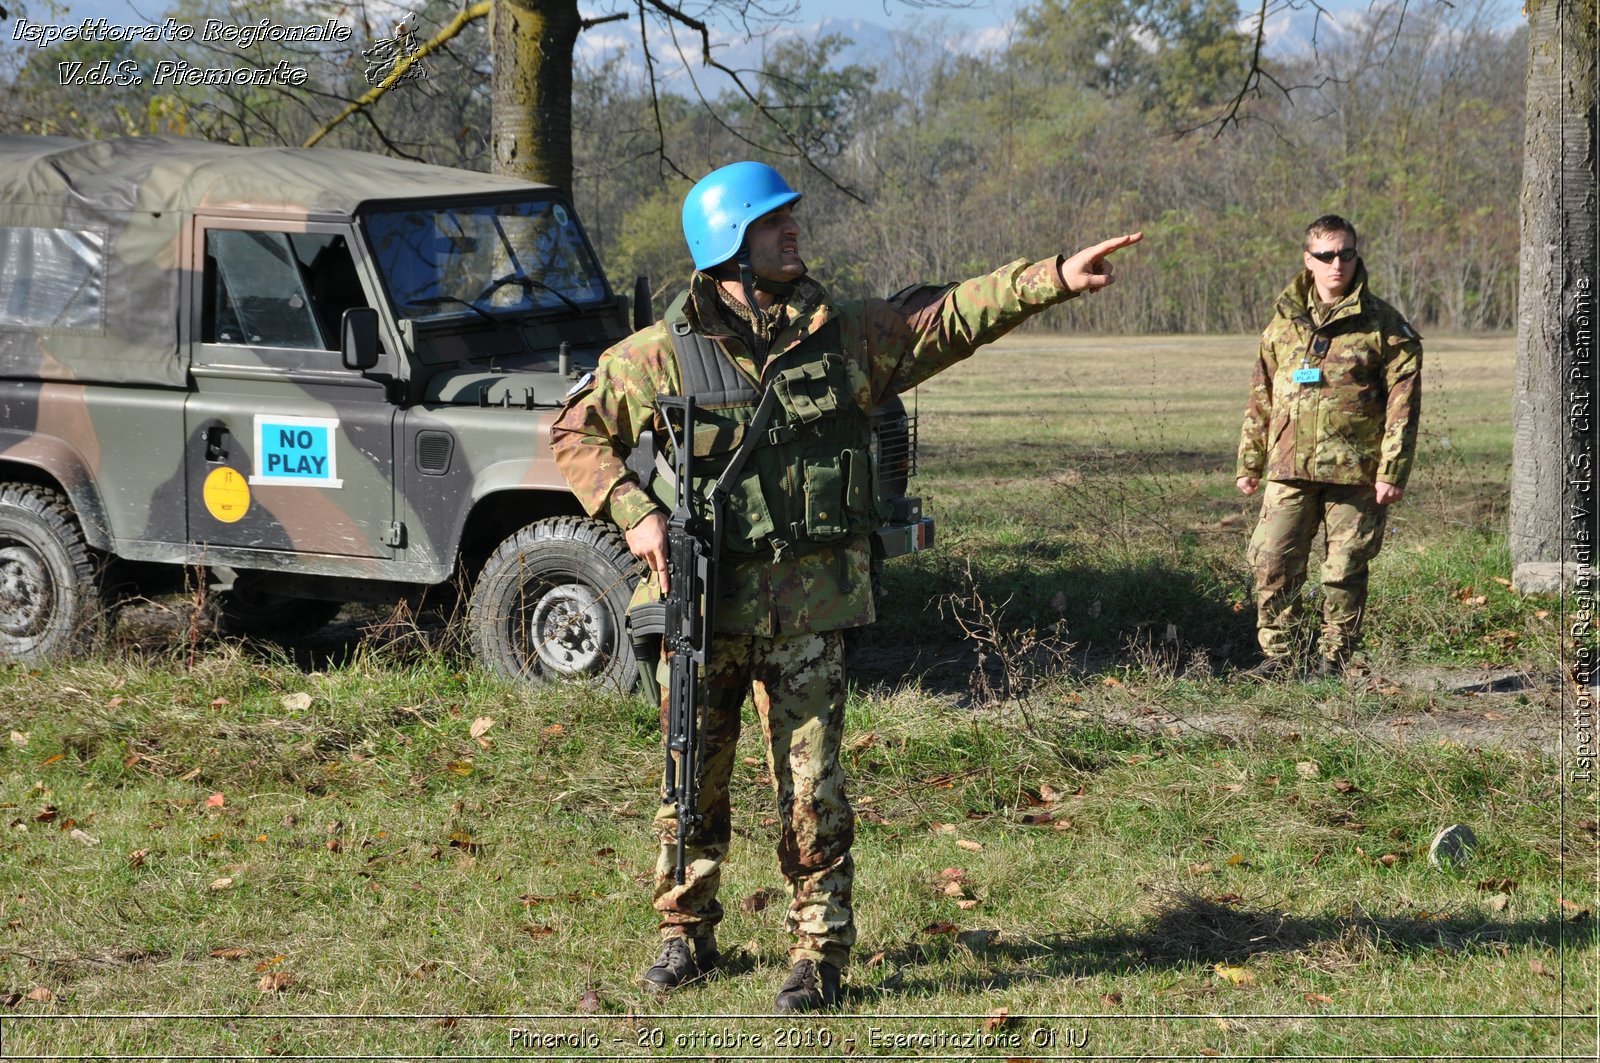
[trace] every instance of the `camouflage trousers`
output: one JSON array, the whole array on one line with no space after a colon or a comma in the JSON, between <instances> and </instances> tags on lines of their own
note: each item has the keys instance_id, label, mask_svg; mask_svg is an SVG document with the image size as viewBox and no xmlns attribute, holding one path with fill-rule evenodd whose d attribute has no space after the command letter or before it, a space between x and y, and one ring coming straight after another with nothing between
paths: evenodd
<instances>
[{"instance_id":1,"label":"camouflage trousers","mask_svg":"<svg viewBox=\"0 0 1600 1063\"><path fill-rule=\"evenodd\" d=\"M1388 507L1377 504L1371 484L1342 485L1309 481L1265 481L1262 508L1250 542L1248 560L1254 577L1259 646L1266 656L1282 656L1293 652L1292 632L1303 605L1302 593L1310 551L1319 523L1325 530L1326 550L1321 569L1323 600L1319 653L1326 657L1348 656L1358 644L1368 588L1368 564L1380 551Z\"/></svg>"},{"instance_id":2,"label":"camouflage trousers","mask_svg":"<svg viewBox=\"0 0 1600 1063\"><path fill-rule=\"evenodd\" d=\"M731 836L729 786L740 729L740 709L749 691L763 727L768 766L777 799L779 826L778 861L790 896L785 925L794 938L789 960L825 960L843 968L855 938L852 902L854 814L847 798L840 754L844 723L845 685L841 631L785 637L717 635L703 681L708 688L701 725L700 829L688 839L684 885L675 884L677 822L675 805L664 801L655 817L660 843L654 883L654 903L663 937L709 935L724 915L717 894ZM668 682L662 662L662 730L666 732Z\"/></svg>"}]
</instances>

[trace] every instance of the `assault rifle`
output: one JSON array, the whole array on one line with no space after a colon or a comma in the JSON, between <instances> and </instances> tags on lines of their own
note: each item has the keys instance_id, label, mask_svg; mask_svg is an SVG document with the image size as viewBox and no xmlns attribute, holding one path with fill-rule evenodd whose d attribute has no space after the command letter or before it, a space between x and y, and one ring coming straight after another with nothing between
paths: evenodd
<instances>
[{"instance_id":1,"label":"assault rifle","mask_svg":"<svg viewBox=\"0 0 1600 1063\"><path fill-rule=\"evenodd\" d=\"M699 812L701 671L709 661L713 629L716 573L721 539L721 505L713 505L710 521L697 514L693 496L693 442L695 405L692 396L658 396L656 405L671 442L676 501L668 519L668 589L664 599L665 612L664 641L669 654L669 700L665 768L665 799L676 804L677 824L675 883L684 884L687 839L698 830L702 818Z\"/></svg>"}]
</instances>

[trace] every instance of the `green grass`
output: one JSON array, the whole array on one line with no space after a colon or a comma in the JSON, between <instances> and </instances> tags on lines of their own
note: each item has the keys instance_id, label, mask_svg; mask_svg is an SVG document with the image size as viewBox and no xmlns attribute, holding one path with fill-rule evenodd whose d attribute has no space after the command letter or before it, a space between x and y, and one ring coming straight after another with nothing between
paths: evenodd
<instances>
[{"instance_id":1,"label":"green grass","mask_svg":"<svg viewBox=\"0 0 1600 1063\"><path fill-rule=\"evenodd\" d=\"M0 825L0 995L0 1055L290 1056L311 1054L834 1058L849 1055L958 1058L1595 1055L1597 793L1558 758L1555 604L1511 595L1499 530L1508 431L1488 419L1505 393L1509 341L1440 342L1428 408L1457 458L1426 450L1373 581L1369 682L1243 683L1230 677L1252 634L1242 553L1254 503L1231 493L1231 440L1248 344L1203 337L1190 342L1022 341L968 363L923 391L924 493L942 528L938 551L889 566L893 604L858 652L866 666L850 701L846 764L858 813L856 905L860 935L842 1012L790 1023L764 1017L786 964L772 806L754 721L748 719L734 782L734 843L723 886L728 973L662 1002L633 984L655 951L648 897L659 742L654 711L626 697L502 686L446 649L369 646L316 672L269 648L202 640L191 664L183 634L127 630L105 660L0 671ZM1504 695L1453 694L1398 677L1420 668L1473 676L1481 666L1525 671L1536 681ZM1481 840L1466 868L1434 868L1425 849L1439 827L1468 822ZM1149 398L1168 376L1166 357L1197 366L1170 402ZM535 1047L523 1031L597 1040L599 1047Z\"/></svg>"}]
</instances>

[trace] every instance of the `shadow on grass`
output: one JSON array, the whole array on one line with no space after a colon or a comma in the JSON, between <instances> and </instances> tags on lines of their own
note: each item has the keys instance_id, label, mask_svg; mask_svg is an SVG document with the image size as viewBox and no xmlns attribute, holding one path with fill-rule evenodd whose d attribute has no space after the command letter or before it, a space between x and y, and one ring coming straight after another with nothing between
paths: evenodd
<instances>
[{"instance_id":1,"label":"shadow on grass","mask_svg":"<svg viewBox=\"0 0 1600 1063\"><path fill-rule=\"evenodd\" d=\"M1167 908L1134 928L1097 931L1081 935L1053 935L1017 944L979 932L927 944L912 944L884 954L883 966L894 973L877 986L856 986L856 996L864 999L942 995L953 989L991 991L1044 979L1135 973L1156 969L1208 967L1217 963L1236 967L1267 955L1305 953L1323 965L1350 966L1375 955L1405 956L1463 952L1475 948L1506 949L1526 945L1554 948L1564 943L1594 943L1597 926L1591 916L1575 922L1558 916L1501 923L1480 909L1443 913L1376 914L1364 912L1306 917L1283 911L1251 908L1187 894L1174 894ZM960 952L967 951L993 968L988 973L918 978L915 968Z\"/></svg>"},{"instance_id":2,"label":"shadow on grass","mask_svg":"<svg viewBox=\"0 0 1600 1063\"><path fill-rule=\"evenodd\" d=\"M884 582L890 592L877 624L861 630L853 645L852 672L866 682L894 683L914 676L931 692L945 694L965 692L979 663L979 647L964 636L957 615L972 619L973 602L983 602L994 621L1008 630L1058 633L1073 646L1073 668L1089 674L1128 666L1181 671L1253 661L1255 652L1254 609L1242 604L1245 586L1204 558L1169 559L1147 557L1102 564L1059 542L1007 547L968 561L955 555L889 570Z\"/></svg>"}]
</instances>

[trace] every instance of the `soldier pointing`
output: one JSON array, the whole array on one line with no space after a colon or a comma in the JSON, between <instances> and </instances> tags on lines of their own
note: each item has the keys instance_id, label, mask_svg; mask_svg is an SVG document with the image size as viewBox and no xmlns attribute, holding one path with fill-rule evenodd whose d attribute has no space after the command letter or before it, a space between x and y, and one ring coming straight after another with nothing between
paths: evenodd
<instances>
[{"instance_id":1,"label":"soldier pointing","mask_svg":"<svg viewBox=\"0 0 1600 1063\"><path fill-rule=\"evenodd\" d=\"M657 961L641 975L647 988L666 992L709 973L720 961L713 933L724 912L716 897L731 834L728 790L744 698L750 693L761 721L779 812L778 860L789 890L790 970L774 1001L779 1012L833 1007L855 935L852 895L854 819L840 762L846 690L842 631L873 621L869 535L876 526L869 455L872 411L886 398L909 389L1003 335L1044 308L1112 283L1110 254L1143 238L1137 233L1116 237L1069 256L1017 262L951 287L913 314L884 300L834 302L806 270L795 207L801 198L774 169L754 161L718 168L691 188L683 206L683 228L696 268L688 289L657 323L607 351L592 378L580 383L551 431L556 461L585 508L623 527L629 548L649 569L635 600L658 598L668 587L666 514L672 497L659 477L645 485L625 462L646 431L663 433L655 397L691 395L708 420L693 436L696 464L725 465L769 388L779 400L773 424L734 475L724 517L713 645L706 664L698 827L687 835L684 882L675 877L676 805L664 802L656 817L661 839L653 896L663 941Z\"/></svg>"},{"instance_id":2,"label":"soldier pointing","mask_svg":"<svg viewBox=\"0 0 1600 1063\"><path fill-rule=\"evenodd\" d=\"M1322 675L1341 674L1358 643L1368 586L1368 566L1381 547L1388 506L1401 499L1412 466L1421 396L1422 340L1398 311L1370 292L1353 225L1331 213L1312 222L1304 233L1304 268L1277 299L1273 317L1262 336L1239 446L1236 487L1249 496L1266 480L1261 512L1248 549L1258 613L1258 639L1264 659L1249 672L1260 679L1285 673L1293 667L1291 632L1299 613L1308 557L1318 526L1325 528L1326 554L1322 567L1323 618L1316 669Z\"/></svg>"}]
</instances>

